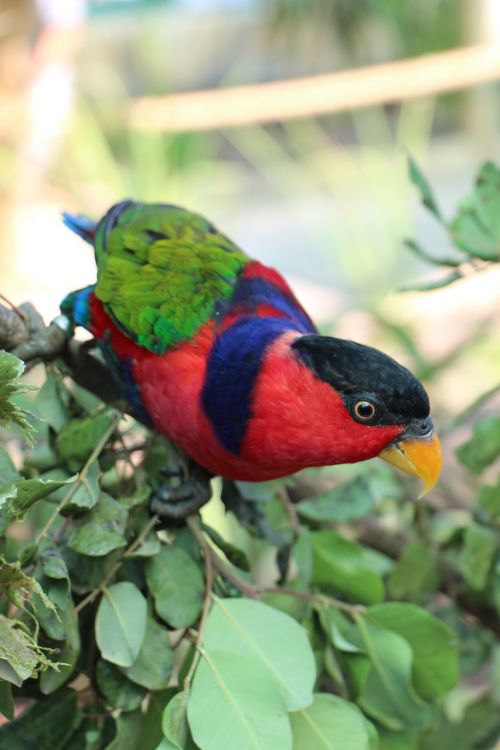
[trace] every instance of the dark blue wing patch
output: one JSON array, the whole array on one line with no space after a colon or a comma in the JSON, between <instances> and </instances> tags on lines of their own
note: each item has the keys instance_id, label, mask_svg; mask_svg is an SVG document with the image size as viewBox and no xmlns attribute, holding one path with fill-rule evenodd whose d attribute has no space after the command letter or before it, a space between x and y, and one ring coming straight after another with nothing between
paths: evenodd
<instances>
[{"instance_id":1,"label":"dark blue wing patch","mask_svg":"<svg viewBox=\"0 0 500 750\"><path fill-rule=\"evenodd\" d=\"M132 361L129 359L122 359L117 356L110 343L108 337L98 342L99 347L114 379L124 397L133 409L134 416L142 422L145 426L153 427L153 423L142 401L140 390L133 377L132 368Z\"/></svg>"},{"instance_id":2,"label":"dark blue wing patch","mask_svg":"<svg viewBox=\"0 0 500 750\"><path fill-rule=\"evenodd\" d=\"M301 330L300 326L295 325L285 318L248 316L239 319L222 333L215 341L208 359L205 382L202 393L202 405L220 443L233 454L239 455L248 424L252 416L252 395L267 348L287 330Z\"/></svg>"},{"instance_id":3,"label":"dark blue wing patch","mask_svg":"<svg viewBox=\"0 0 500 750\"><path fill-rule=\"evenodd\" d=\"M309 317L297 303L296 299L291 296L267 279L255 277L247 278L241 276L230 299L222 304L220 312L223 314L237 311L244 314L253 312L264 303L269 305L282 315L297 324L303 333L316 333L316 329Z\"/></svg>"}]
</instances>

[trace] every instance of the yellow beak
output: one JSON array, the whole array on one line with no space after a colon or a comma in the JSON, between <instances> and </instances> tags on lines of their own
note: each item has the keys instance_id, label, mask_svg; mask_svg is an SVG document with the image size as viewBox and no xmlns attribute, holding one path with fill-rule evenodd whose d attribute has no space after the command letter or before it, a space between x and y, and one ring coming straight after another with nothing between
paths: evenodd
<instances>
[{"instance_id":1,"label":"yellow beak","mask_svg":"<svg viewBox=\"0 0 500 750\"><path fill-rule=\"evenodd\" d=\"M419 477L423 482L423 488L419 498L428 493L436 484L440 476L442 464L441 445L436 433L432 432L428 437L403 439L393 444L380 453L379 457L406 473Z\"/></svg>"}]
</instances>

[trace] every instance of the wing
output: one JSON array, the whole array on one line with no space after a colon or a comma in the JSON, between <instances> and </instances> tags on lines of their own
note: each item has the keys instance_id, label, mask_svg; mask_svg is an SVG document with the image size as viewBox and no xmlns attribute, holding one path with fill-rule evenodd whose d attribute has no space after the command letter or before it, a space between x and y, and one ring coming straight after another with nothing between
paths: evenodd
<instances>
[{"instance_id":1,"label":"wing","mask_svg":"<svg viewBox=\"0 0 500 750\"><path fill-rule=\"evenodd\" d=\"M143 204L126 201L112 207L96 227L94 242L98 271L95 294L103 303L107 312L125 334L152 352L159 354L194 335L200 327L214 315L217 304L230 297L240 273L248 261L248 257L203 217L175 206Z\"/></svg>"}]
</instances>

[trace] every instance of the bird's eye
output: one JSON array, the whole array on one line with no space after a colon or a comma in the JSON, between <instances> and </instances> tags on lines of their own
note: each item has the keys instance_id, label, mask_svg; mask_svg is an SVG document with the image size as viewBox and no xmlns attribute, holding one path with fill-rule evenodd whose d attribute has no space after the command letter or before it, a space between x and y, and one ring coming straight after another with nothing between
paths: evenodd
<instances>
[{"instance_id":1,"label":"bird's eye","mask_svg":"<svg viewBox=\"0 0 500 750\"><path fill-rule=\"evenodd\" d=\"M355 403L354 412L357 418L364 421L372 419L374 416L376 411L375 406L370 402L365 400L361 400Z\"/></svg>"}]
</instances>

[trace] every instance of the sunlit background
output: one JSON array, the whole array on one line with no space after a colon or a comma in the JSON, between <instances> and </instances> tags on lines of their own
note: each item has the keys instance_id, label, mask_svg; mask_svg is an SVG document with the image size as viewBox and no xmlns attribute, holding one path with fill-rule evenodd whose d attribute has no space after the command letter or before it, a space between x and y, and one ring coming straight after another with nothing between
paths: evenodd
<instances>
[{"instance_id":1,"label":"sunlit background","mask_svg":"<svg viewBox=\"0 0 500 750\"><path fill-rule=\"evenodd\" d=\"M435 367L429 388L443 421L497 381L500 359L498 316L500 281L499 269L480 272L444 289L423 293L397 292L402 287L442 273L410 254L403 240L412 236L437 255L447 253L446 234L425 214L407 174L406 158L410 153L429 177L446 217L452 215L459 200L469 192L481 162L500 159L499 63L500 15L496 0L244 0L1 0L0 13L0 291L16 304L29 298L48 319L57 313L59 300L70 290L94 281L94 262L89 248L60 224L62 209L98 216L122 198L175 202L204 213L253 256L282 270L323 330L379 346L424 372L450 354L454 366ZM401 81L397 64L384 77L392 96L379 91L382 79L369 66L462 48L474 50L461 62L450 62L436 94L437 66L431 63ZM321 99L318 76L358 70L357 86ZM278 85L268 99L260 97L261 84L304 79L294 94Z\"/></svg>"}]
</instances>

